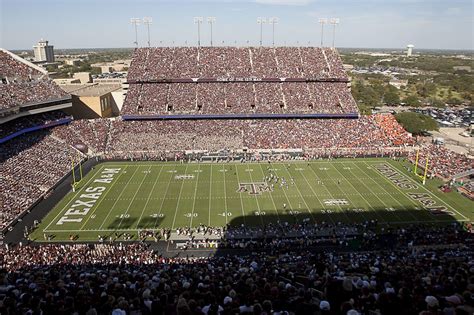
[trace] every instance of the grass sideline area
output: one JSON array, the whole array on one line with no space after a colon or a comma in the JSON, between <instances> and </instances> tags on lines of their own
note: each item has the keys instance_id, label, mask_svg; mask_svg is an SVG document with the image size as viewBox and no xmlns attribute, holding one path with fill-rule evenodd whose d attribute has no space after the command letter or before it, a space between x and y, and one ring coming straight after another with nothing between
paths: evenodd
<instances>
[{"instance_id":1,"label":"grass sideline area","mask_svg":"<svg viewBox=\"0 0 474 315\"><path fill-rule=\"evenodd\" d=\"M474 221L474 203L455 192L443 193L436 188L442 183L437 180L428 180L425 186L410 172L412 165L406 162L384 158L360 158L310 161L243 163L190 163L168 162L106 162L98 165L87 174L78 185L76 191L68 193L49 213L31 234L30 239L36 241L45 241L45 233L54 235L51 241L68 241L71 235L77 235L77 241L98 241L98 235L106 236L116 233L130 233L136 235L138 231L165 228L195 227L201 224L212 226L221 226L237 224L256 225L280 221L302 220L351 223L375 219L382 223L387 222L396 224L445 223L455 221Z\"/></svg>"}]
</instances>

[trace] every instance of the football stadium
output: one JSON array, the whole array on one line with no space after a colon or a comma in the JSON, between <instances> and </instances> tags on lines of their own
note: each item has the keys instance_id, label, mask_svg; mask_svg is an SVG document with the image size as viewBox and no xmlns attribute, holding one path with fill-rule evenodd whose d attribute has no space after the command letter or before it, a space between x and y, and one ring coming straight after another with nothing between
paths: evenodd
<instances>
[{"instance_id":1,"label":"football stadium","mask_svg":"<svg viewBox=\"0 0 474 315\"><path fill-rule=\"evenodd\" d=\"M162 47L135 48L127 78L128 90L118 118L76 119L68 113L72 96L59 88L43 69L6 50L0 50L0 129L1 189L0 314L172 314L415 314L444 306L458 309L448 314L468 314L474 300L472 246L474 213L472 172L473 160L435 144L422 144L399 124L392 114L362 115L351 93L351 84L336 48L305 47ZM446 188L462 178L465 182L460 190Z\"/></svg>"}]
</instances>

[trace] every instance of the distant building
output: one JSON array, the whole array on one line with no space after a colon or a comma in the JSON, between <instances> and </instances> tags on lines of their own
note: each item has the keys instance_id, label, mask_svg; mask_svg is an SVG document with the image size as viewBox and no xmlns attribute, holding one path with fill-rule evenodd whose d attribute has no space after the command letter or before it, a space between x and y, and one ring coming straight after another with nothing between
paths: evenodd
<instances>
[{"instance_id":1,"label":"distant building","mask_svg":"<svg viewBox=\"0 0 474 315\"><path fill-rule=\"evenodd\" d=\"M462 71L471 72L472 70L471 66L453 66L453 70L456 71Z\"/></svg>"},{"instance_id":2,"label":"distant building","mask_svg":"<svg viewBox=\"0 0 474 315\"><path fill-rule=\"evenodd\" d=\"M79 79L81 84L90 83L92 82L92 78L90 73L88 72L76 72L78 73L74 73L73 78L75 79Z\"/></svg>"},{"instance_id":3,"label":"distant building","mask_svg":"<svg viewBox=\"0 0 474 315\"><path fill-rule=\"evenodd\" d=\"M56 78L58 79L53 79L53 83L54 82L59 85L77 84L79 84L81 83L79 79L69 78Z\"/></svg>"},{"instance_id":4,"label":"distant building","mask_svg":"<svg viewBox=\"0 0 474 315\"><path fill-rule=\"evenodd\" d=\"M106 84L123 84L126 82L126 78L93 78L93 83Z\"/></svg>"},{"instance_id":5,"label":"distant building","mask_svg":"<svg viewBox=\"0 0 474 315\"><path fill-rule=\"evenodd\" d=\"M33 46L34 54L36 63L37 62L53 62L55 61L54 54L54 46L48 44L48 43L49 42L42 39L37 43L38 44Z\"/></svg>"},{"instance_id":6,"label":"distant building","mask_svg":"<svg viewBox=\"0 0 474 315\"><path fill-rule=\"evenodd\" d=\"M65 59L64 61L66 65L77 66L79 65L82 60L80 59Z\"/></svg>"},{"instance_id":7,"label":"distant building","mask_svg":"<svg viewBox=\"0 0 474 315\"><path fill-rule=\"evenodd\" d=\"M131 60L116 60L113 62L92 64L91 67L94 67L101 68L101 73L119 72L128 70L130 66L131 62Z\"/></svg>"},{"instance_id":8,"label":"distant building","mask_svg":"<svg viewBox=\"0 0 474 315\"><path fill-rule=\"evenodd\" d=\"M350 64L343 64L343 67L345 71L352 71L354 68L354 66Z\"/></svg>"},{"instance_id":9,"label":"distant building","mask_svg":"<svg viewBox=\"0 0 474 315\"><path fill-rule=\"evenodd\" d=\"M390 80L389 84L399 89L402 87L406 87L408 84L408 80L402 80L394 78L395 79Z\"/></svg>"},{"instance_id":10,"label":"distant building","mask_svg":"<svg viewBox=\"0 0 474 315\"><path fill-rule=\"evenodd\" d=\"M407 46L407 57L411 57L413 52L414 45L410 44L408 45Z\"/></svg>"},{"instance_id":11,"label":"distant building","mask_svg":"<svg viewBox=\"0 0 474 315\"><path fill-rule=\"evenodd\" d=\"M119 112L118 106L122 105L124 99L120 99L121 94L121 85L75 84L63 85L60 86L63 90L72 95L72 111L67 113L72 114L75 119L80 119L84 118L88 119L97 118L110 117Z\"/></svg>"}]
</instances>

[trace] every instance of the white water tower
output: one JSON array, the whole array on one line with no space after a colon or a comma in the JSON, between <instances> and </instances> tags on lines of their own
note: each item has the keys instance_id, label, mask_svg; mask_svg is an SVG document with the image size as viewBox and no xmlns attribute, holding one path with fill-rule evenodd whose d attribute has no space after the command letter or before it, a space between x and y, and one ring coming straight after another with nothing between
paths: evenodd
<instances>
[{"instance_id":1,"label":"white water tower","mask_svg":"<svg viewBox=\"0 0 474 315\"><path fill-rule=\"evenodd\" d=\"M415 45L410 44L408 45L407 46L407 57L411 57L412 55L413 50L414 46Z\"/></svg>"}]
</instances>

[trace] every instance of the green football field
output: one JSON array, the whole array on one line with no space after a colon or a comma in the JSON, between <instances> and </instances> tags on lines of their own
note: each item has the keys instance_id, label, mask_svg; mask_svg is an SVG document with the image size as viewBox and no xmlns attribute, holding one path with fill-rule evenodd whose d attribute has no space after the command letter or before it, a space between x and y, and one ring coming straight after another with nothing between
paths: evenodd
<instances>
[{"instance_id":1,"label":"green football field","mask_svg":"<svg viewBox=\"0 0 474 315\"><path fill-rule=\"evenodd\" d=\"M44 234L53 235L53 241L68 240L70 235L77 235L78 241L97 240L98 235L106 236L116 233L130 233L136 235L138 231L165 228L197 227L200 223L208 226L241 225L260 225L271 222L291 222L305 220L320 222L358 222L375 219L379 221L403 224L460 221L474 221L474 203L454 192L442 193L436 188L441 182L430 179L424 187L421 181L408 171L409 164L389 159L369 159L345 159L282 163L210 163L110 162L99 164L82 179L75 192L70 192L43 220L30 237L38 241L44 241Z\"/></svg>"}]
</instances>

